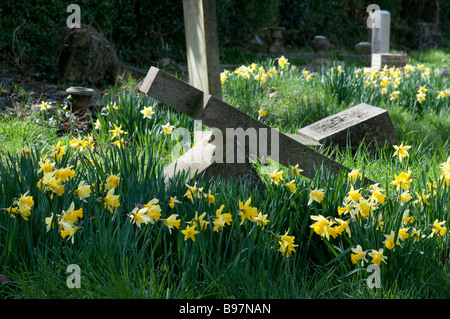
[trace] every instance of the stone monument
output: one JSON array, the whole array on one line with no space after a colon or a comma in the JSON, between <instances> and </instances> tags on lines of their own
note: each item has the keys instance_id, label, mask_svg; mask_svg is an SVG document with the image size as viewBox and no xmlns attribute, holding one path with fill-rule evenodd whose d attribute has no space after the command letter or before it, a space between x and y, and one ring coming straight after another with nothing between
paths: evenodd
<instances>
[{"instance_id":1,"label":"stone monument","mask_svg":"<svg viewBox=\"0 0 450 319\"><path fill-rule=\"evenodd\" d=\"M223 176L221 172L228 174L234 170L237 174L232 174L235 178L239 176L245 178L247 172L252 175L249 158L254 154L266 161L270 159L287 167L298 165L303 170L302 175L313 180L317 171L322 165L335 175L343 171L350 172L348 168L324 156L310 147L299 142L295 139L279 132L254 118L231 106L212 95L206 93L152 66L140 87L142 92L210 127L219 139L214 145L208 145L207 158L212 158L212 153L219 151L219 154L214 154L214 160L199 160L197 164L189 160L182 162L183 170L193 170L199 173L217 164L220 168L214 171L215 177ZM171 172L166 169L167 179L177 173L177 166L173 164ZM234 152L238 149L243 150L237 160ZM365 177L364 183L374 183ZM202 156L206 153L204 149L199 151ZM204 144L211 144L209 139ZM222 149L225 143L226 149ZM233 156L227 156L230 152ZM221 136L225 137L220 141Z\"/></svg>"}]
</instances>

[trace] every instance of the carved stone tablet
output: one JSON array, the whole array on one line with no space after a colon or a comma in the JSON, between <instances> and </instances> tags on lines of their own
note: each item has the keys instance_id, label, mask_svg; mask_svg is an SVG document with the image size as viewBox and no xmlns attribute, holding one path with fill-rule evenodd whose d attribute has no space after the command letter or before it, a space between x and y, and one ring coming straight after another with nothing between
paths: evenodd
<instances>
[{"instance_id":1,"label":"carved stone tablet","mask_svg":"<svg viewBox=\"0 0 450 319\"><path fill-rule=\"evenodd\" d=\"M398 137L387 110L362 103L358 105L323 119L303 128L298 131L298 133L319 143L331 143L346 147L348 137L352 146L358 146L363 141L373 149L377 146L383 146L386 142L389 146L398 143Z\"/></svg>"}]
</instances>

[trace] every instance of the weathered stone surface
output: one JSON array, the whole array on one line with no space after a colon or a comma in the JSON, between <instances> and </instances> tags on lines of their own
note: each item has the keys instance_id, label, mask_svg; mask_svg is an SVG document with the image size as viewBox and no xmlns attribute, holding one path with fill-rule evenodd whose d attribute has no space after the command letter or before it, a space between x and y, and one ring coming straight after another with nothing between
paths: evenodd
<instances>
[{"instance_id":1,"label":"weathered stone surface","mask_svg":"<svg viewBox=\"0 0 450 319\"><path fill-rule=\"evenodd\" d=\"M209 0L183 0L186 45L187 51L187 58L190 84L195 87L220 99L222 95L220 77L220 71L219 50L217 30L215 1Z\"/></svg>"},{"instance_id":2,"label":"weathered stone surface","mask_svg":"<svg viewBox=\"0 0 450 319\"><path fill-rule=\"evenodd\" d=\"M243 183L248 183L252 186L262 188L263 184L258 174L252 164L246 159L244 163L239 163L236 161L233 163L226 163L225 161L227 156L230 156L229 148L225 148L223 140L226 137L216 138L220 132L204 131L197 135L193 147L178 158L164 169L165 184L168 185L170 180L180 172L187 172L191 179L202 172L206 178L215 178L220 177L226 180L237 181ZM232 155L236 159L237 150L241 147L235 143L235 148ZM221 158L221 161L217 161L216 158ZM222 153L225 149L227 153Z\"/></svg>"},{"instance_id":3,"label":"weathered stone surface","mask_svg":"<svg viewBox=\"0 0 450 319\"><path fill-rule=\"evenodd\" d=\"M363 55L363 54L368 55L372 54L371 53L371 44L368 42L360 42L356 44L354 48L356 54Z\"/></svg>"},{"instance_id":4,"label":"weathered stone surface","mask_svg":"<svg viewBox=\"0 0 450 319\"><path fill-rule=\"evenodd\" d=\"M374 69L380 69L386 66L389 67L403 67L406 65L407 61L407 55L402 53L398 54L386 53L375 53L373 54L372 55L372 60L371 67Z\"/></svg>"},{"instance_id":5,"label":"weathered stone surface","mask_svg":"<svg viewBox=\"0 0 450 319\"><path fill-rule=\"evenodd\" d=\"M172 76L152 66L149 71L140 88L141 91L177 110L224 134L228 141L231 139L245 148L245 158L256 152L261 159L271 159L287 167L298 164L303 170L302 174L306 177L311 179L315 177L316 169L323 166L329 169L331 173L336 174L343 170L349 172L348 168L324 156L318 152L292 138L273 129L250 116L211 95L207 94ZM242 136L254 141L242 145ZM226 168L236 165L227 161ZM364 182L373 183L367 177ZM240 130L240 134L235 133ZM254 142L255 135L257 140Z\"/></svg>"},{"instance_id":6,"label":"weathered stone surface","mask_svg":"<svg viewBox=\"0 0 450 319\"><path fill-rule=\"evenodd\" d=\"M373 18L372 23L373 22L371 31L372 35L371 44L372 50L372 54L377 53L388 53L390 49L390 12L385 10L378 10L373 14Z\"/></svg>"},{"instance_id":7,"label":"weathered stone surface","mask_svg":"<svg viewBox=\"0 0 450 319\"><path fill-rule=\"evenodd\" d=\"M378 145L382 146L386 143L390 145L398 143L398 137L387 110L386 110L363 103L323 119L303 128L298 131L298 133L319 143L333 143L345 147L347 143L347 136L353 146L358 146L363 141L373 149Z\"/></svg>"},{"instance_id":8,"label":"weathered stone surface","mask_svg":"<svg viewBox=\"0 0 450 319\"><path fill-rule=\"evenodd\" d=\"M318 35L314 37L314 38L311 42L311 46L316 53L323 52L327 50L332 46L326 37L321 35Z\"/></svg>"},{"instance_id":9,"label":"weathered stone surface","mask_svg":"<svg viewBox=\"0 0 450 319\"><path fill-rule=\"evenodd\" d=\"M120 69L119 60L114 48L103 35L95 30L91 26L82 25L82 28L66 29L57 54L57 64L62 77L65 81L69 81L78 85L94 84L114 82L117 75Z\"/></svg>"},{"instance_id":10,"label":"weathered stone surface","mask_svg":"<svg viewBox=\"0 0 450 319\"><path fill-rule=\"evenodd\" d=\"M71 111L76 112L85 108L94 107L100 105L99 101L94 98L98 94L94 89L90 88L80 87L70 87L65 91L72 96L73 100L71 104Z\"/></svg>"}]
</instances>

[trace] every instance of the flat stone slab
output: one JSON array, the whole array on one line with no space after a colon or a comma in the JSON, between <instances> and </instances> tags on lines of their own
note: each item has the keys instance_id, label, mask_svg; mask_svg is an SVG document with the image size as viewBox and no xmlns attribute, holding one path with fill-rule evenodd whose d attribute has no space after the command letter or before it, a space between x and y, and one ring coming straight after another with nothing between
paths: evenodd
<instances>
[{"instance_id":1,"label":"flat stone slab","mask_svg":"<svg viewBox=\"0 0 450 319\"><path fill-rule=\"evenodd\" d=\"M303 128L299 129L298 133L303 136L319 143L332 143L344 147L347 145L347 138L349 137L352 146L359 146L363 141L372 148L377 146L382 146L386 143L390 145L398 144L398 137L387 110L362 103L343 111L325 118Z\"/></svg>"},{"instance_id":2,"label":"flat stone slab","mask_svg":"<svg viewBox=\"0 0 450 319\"><path fill-rule=\"evenodd\" d=\"M351 172L348 168L316 151L309 146L301 143L295 139L272 128L243 112L209 94L205 93L186 83L152 66L140 87L141 91L180 112L200 121L207 126L222 133L228 139L243 147L247 158L253 153L257 153L259 158L270 159L287 167L298 165L303 170L302 175L311 179L315 177L317 169L323 166L333 174L337 174L342 171ZM223 164L226 170L242 163L231 162L227 160ZM364 183L375 183L369 179L365 178ZM242 143L246 138L250 139L248 143ZM229 154L228 148L223 154ZM187 166L193 167L194 162Z\"/></svg>"},{"instance_id":3,"label":"flat stone slab","mask_svg":"<svg viewBox=\"0 0 450 319\"><path fill-rule=\"evenodd\" d=\"M373 53L372 55L371 66L372 68L379 69L383 68L384 66L393 67L403 67L406 65L407 61L407 55L405 54L381 53Z\"/></svg>"}]
</instances>

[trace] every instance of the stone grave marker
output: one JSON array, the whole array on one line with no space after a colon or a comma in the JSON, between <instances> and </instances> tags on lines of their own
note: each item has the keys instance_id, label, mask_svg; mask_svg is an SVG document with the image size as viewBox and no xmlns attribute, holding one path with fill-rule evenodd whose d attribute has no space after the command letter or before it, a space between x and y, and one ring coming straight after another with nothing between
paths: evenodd
<instances>
[{"instance_id":1,"label":"stone grave marker","mask_svg":"<svg viewBox=\"0 0 450 319\"><path fill-rule=\"evenodd\" d=\"M220 139L211 145L208 139L203 145L192 149L190 156L191 160L187 160L187 156L177 163L183 166L183 170L191 169L200 172L216 164L220 167L221 171L229 174L232 170L236 171L235 176L247 176L246 173L251 174L249 157L255 154L264 161L270 159L287 167L298 164L303 171L302 175L313 180L317 169L323 165L333 174L337 174L343 170L349 172L349 169L337 162L330 159L293 138L283 134L213 96L204 92L152 66L140 87L141 91L180 112L200 121L218 133L214 135ZM196 163L192 161L194 152L207 158ZM235 150L243 150L240 159L237 153L237 162ZM220 154L214 154L214 161L208 161L218 149ZM214 172L219 176L223 176L219 169ZM364 183L374 183L365 177ZM172 165L174 175L176 172L176 165ZM220 140L221 135L226 136ZM166 173L172 173L166 169ZM222 150L225 144L225 151Z\"/></svg>"},{"instance_id":2,"label":"stone grave marker","mask_svg":"<svg viewBox=\"0 0 450 319\"><path fill-rule=\"evenodd\" d=\"M388 53L390 49L390 12L385 10L378 10L373 14L372 25L372 37L371 41L372 53Z\"/></svg>"},{"instance_id":3,"label":"stone grave marker","mask_svg":"<svg viewBox=\"0 0 450 319\"><path fill-rule=\"evenodd\" d=\"M215 96L221 100L222 92L220 77L220 70L219 51L217 31L215 0L183 0L184 19L189 79L190 84L198 89Z\"/></svg>"},{"instance_id":4,"label":"stone grave marker","mask_svg":"<svg viewBox=\"0 0 450 319\"><path fill-rule=\"evenodd\" d=\"M366 68L364 72L370 72L378 70L385 66L392 67L402 67L406 65L407 59L407 55L403 53L394 54L389 52L390 50L390 27L391 15L389 11L383 10L377 10L372 16L370 32L371 40L371 68Z\"/></svg>"},{"instance_id":5,"label":"stone grave marker","mask_svg":"<svg viewBox=\"0 0 450 319\"><path fill-rule=\"evenodd\" d=\"M375 149L376 145L382 146L386 143L390 145L398 144L398 137L387 110L362 103L343 111L325 118L301 129L297 132L301 135L319 143L332 143L345 148L348 136L352 145L359 145L363 140L370 149Z\"/></svg>"}]
</instances>

